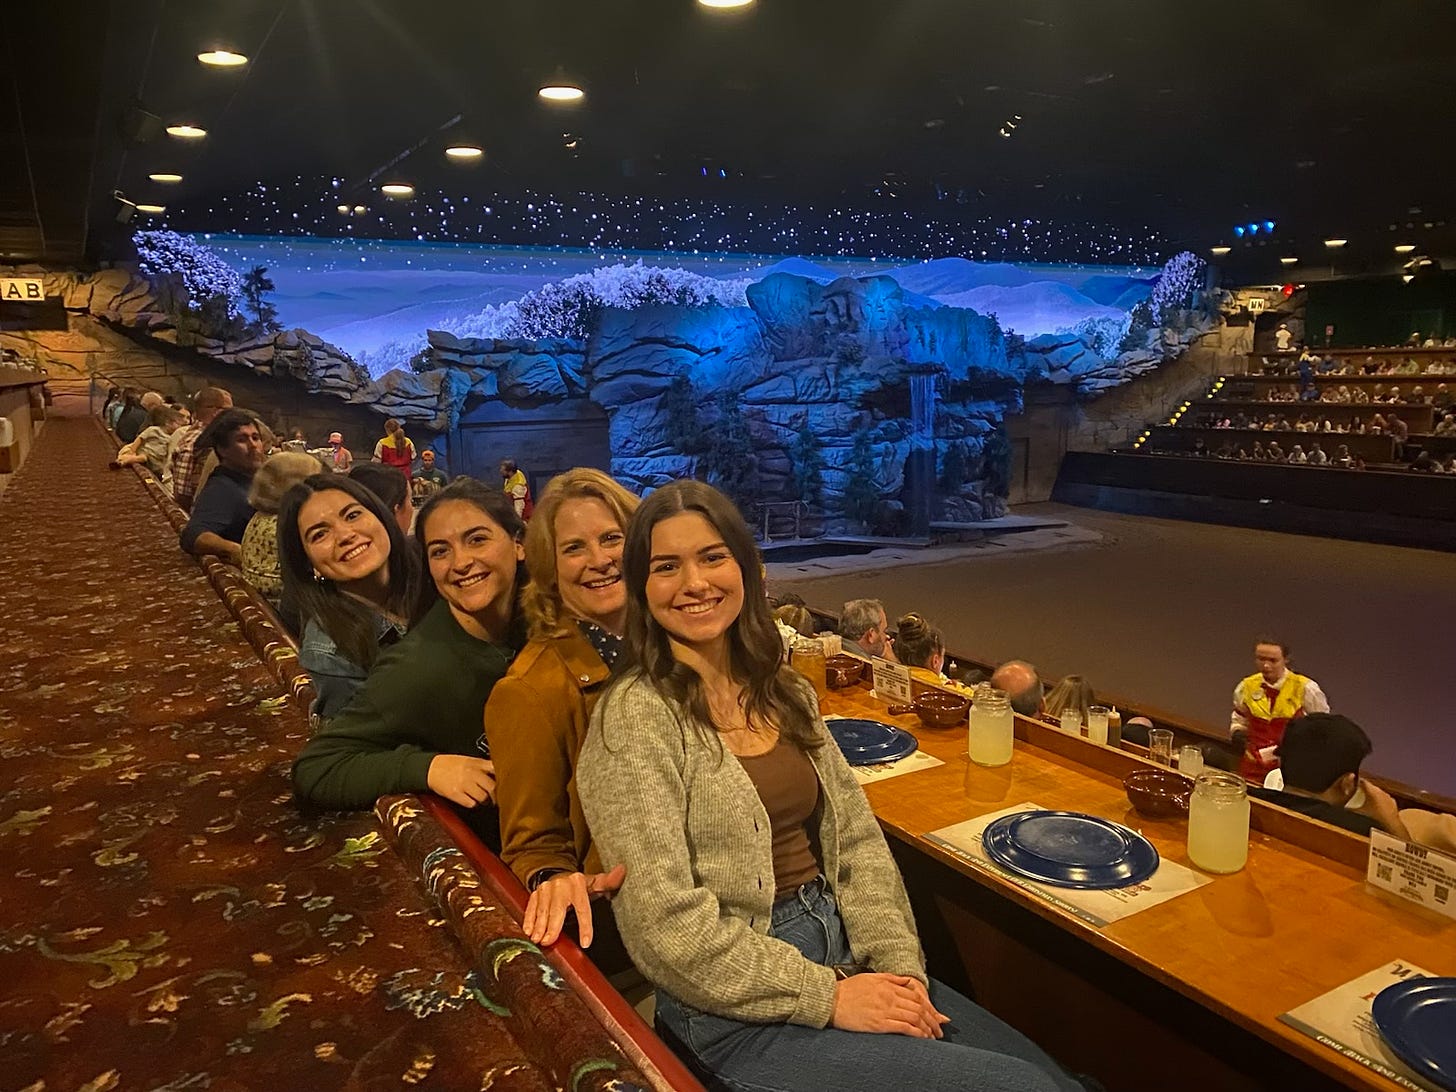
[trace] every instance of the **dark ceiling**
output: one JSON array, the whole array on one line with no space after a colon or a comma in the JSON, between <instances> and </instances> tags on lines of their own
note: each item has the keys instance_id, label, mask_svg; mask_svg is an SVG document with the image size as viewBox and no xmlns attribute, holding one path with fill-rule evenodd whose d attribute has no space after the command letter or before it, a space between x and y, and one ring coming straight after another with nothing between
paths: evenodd
<instances>
[{"instance_id":1,"label":"dark ceiling","mask_svg":"<svg viewBox=\"0 0 1456 1092\"><path fill-rule=\"evenodd\" d=\"M29 188L7 154L0 189L0 227L40 204L49 254L61 257L88 207L94 227L111 218L113 188L135 200L190 205L291 176L338 176L363 191L382 166L433 137L392 171L417 184L459 193L590 190L682 196L712 184L714 197L767 204L909 202L957 196L969 215L1028 216L1152 227L1171 240L1200 248L1232 238L1230 225L1272 219L1279 225L1270 252L1315 247L1331 233L1351 239L1350 252L1390 253L1391 227L1437 257L1451 238L1451 111L1456 101L1456 8L1446 2L1313 0L1254 6L1193 5L1160 0L1016 0L762 0L739 12L712 12L689 0L138 0L96 3L0 5L29 154L57 183ZM134 101L168 122L193 120L210 134L194 147L164 136L127 148L118 119ZM442 158L437 130L459 114L457 127L487 147L485 164L464 169ZM543 107L534 91L558 67L588 90L584 106ZM238 71L204 68L194 54L221 44L252 58ZM146 179L160 169L184 174L183 184L164 188ZM18 124L0 108L7 139Z\"/></svg>"}]
</instances>

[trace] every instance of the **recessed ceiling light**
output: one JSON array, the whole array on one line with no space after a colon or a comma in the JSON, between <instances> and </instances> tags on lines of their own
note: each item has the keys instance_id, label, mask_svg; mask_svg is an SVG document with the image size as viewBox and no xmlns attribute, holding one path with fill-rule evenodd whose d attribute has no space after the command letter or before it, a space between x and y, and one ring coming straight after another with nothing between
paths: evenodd
<instances>
[{"instance_id":1,"label":"recessed ceiling light","mask_svg":"<svg viewBox=\"0 0 1456 1092\"><path fill-rule=\"evenodd\" d=\"M1412 274L1403 274L1402 277L1403 282L1408 284L1414 279Z\"/></svg>"},{"instance_id":2,"label":"recessed ceiling light","mask_svg":"<svg viewBox=\"0 0 1456 1092\"><path fill-rule=\"evenodd\" d=\"M741 8L751 6L754 0L698 0L699 6L715 9L728 9Z\"/></svg>"},{"instance_id":3,"label":"recessed ceiling light","mask_svg":"<svg viewBox=\"0 0 1456 1092\"><path fill-rule=\"evenodd\" d=\"M197 58L202 64L218 67L237 67L247 63L248 59L245 55L227 50L218 49L198 53Z\"/></svg>"},{"instance_id":4,"label":"recessed ceiling light","mask_svg":"<svg viewBox=\"0 0 1456 1092\"><path fill-rule=\"evenodd\" d=\"M150 204L136 204L137 211L149 214L158 215L165 213L166 207L162 205Z\"/></svg>"},{"instance_id":5,"label":"recessed ceiling light","mask_svg":"<svg viewBox=\"0 0 1456 1092\"><path fill-rule=\"evenodd\" d=\"M549 102L563 104L580 102L586 95L583 89L573 84L564 83L549 83L541 87L538 92L538 96L543 100Z\"/></svg>"},{"instance_id":6,"label":"recessed ceiling light","mask_svg":"<svg viewBox=\"0 0 1456 1092\"><path fill-rule=\"evenodd\" d=\"M363 215L367 211L366 206L362 205L354 205L353 210L354 214L359 215Z\"/></svg>"},{"instance_id":7,"label":"recessed ceiling light","mask_svg":"<svg viewBox=\"0 0 1456 1092\"><path fill-rule=\"evenodd\" d=\"M1395 246L1394 249L1395 253L1403 254L1412 252L1416 249L1414 244L1401 244Z\"/></svg>"},{"instance_id":8,"label":"recessed ceiling light","mask_svg":"<svg viewBox=\"0 0 1456 1092\"><path fill-rule=\"evenodd\" d=\"M471 160L483 157L485 151L480 146L471 144L456 144L445 148L445 154L450 158L462 160Z\"/></svg>"},{"instance_id":9,"label":"recessed ceiling light","mask_svg":"<svg viewBox=\"0 0 1456 1092\"><path fill-rule=\"evenodd\" d=\"M380 188L380 192L387 197L395 199L402 199L414 196L415 190L412 185L400 182L383 184Z\"/></svg>"},{"instance_id":10,"label":"recessed ceiling light","mask_svg":"<svg viewBox=\"0 0 1456 1092\"><path fill-rule=\"evenodd\" d=\"M187 140L200 139L206 136L207 131L200 127L189 124L179 124L166 127L165 132L171 136Z\"/></svg>"},{"instance_id":11,"label":"recessed ceiling light","mask_svg":"<svg viewBox=\"0 0 1456 1092\"><path fill-rule=\"evenodd\" d=\"M1212 255L1219 256L1226 255L1232 251L1230 246L1213 246L1210 251Z\"/></svg>"},{"instance_id":12,"label":"recessed ceiling light","mask_svg":"<svg viewBox=\"0 0 1456 1092\"><path fill-rule=\"evenodd\" d=\"M152 173L148 176L151 181L159 183L170 184L180 183L183 179L183 175L172 173Z\"/></svg>"},{"instance_id":13,"label":"recessed ceiling light","mask_svg":"<svg viewBox=\"0 0 1456 1092\"><path fill-rule=\"evenodd\" d=\"M1324 245L1328 248L1334 249L1343 247L1347 244L1347 240L1342 238L1332 238L1324 240Z\"/></svg>"},{"instance_id":14,"label":"recessed ceiling light","mask_svg":"<svg viewBox=\"0 0 1456 1092\"><path fill-rule=\"evenodd\" d=\"M1281 264L1288 265L1296 264L1299 260L1298 257L1291 256L1280 257Z\"/></svg>"},{"instance_id":15,"label":"recessed ceiling light","mask_svg":"<svg viewBox=\"0 0 1456 1092\"><path fill-rule=\"evenodd\" d=\"M346 204L341 204L337 206L337 211L341 214L347 215L350 211L350 206Z\"/></svg>"}]
</instances>

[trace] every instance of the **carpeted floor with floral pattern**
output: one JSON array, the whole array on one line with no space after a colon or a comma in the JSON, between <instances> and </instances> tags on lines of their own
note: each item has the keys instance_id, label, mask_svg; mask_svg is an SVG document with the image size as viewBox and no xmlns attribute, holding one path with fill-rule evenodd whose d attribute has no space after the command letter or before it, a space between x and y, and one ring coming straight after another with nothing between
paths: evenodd
<instances>
[{"instance_id":1,"label":"carpeted floor with floral pattern","mask_svg":"<svg viewBox=\"0 0 1456 1092\"><path fill-rule=\"evenodd\" d=\"M508 1017L368 816L304 817L291 804L288 764L304 736L305 720L269 676L196 565L179 551L175 535L133 472L108 472L111 445L91 419L49 420L31 457L0 500L0 567L4 590L0 645L0 860L0 1088L28 1090L195 1089L552 1088L513 1036Z\"/></svg>"}]
</instances>

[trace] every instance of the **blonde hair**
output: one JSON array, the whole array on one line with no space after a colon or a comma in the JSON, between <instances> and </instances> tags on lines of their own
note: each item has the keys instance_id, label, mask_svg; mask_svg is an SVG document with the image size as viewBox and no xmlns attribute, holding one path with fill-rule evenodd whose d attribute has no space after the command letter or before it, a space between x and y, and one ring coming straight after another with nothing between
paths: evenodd
<instances>
[{"instance_id":1,"label":"blonde hair","mask_svg":"<svg viewBox=\"0 0 1456 1092\"><path fill-rule=\"evenodd\" d=\"M1085 720L1088 708L1096 702L1091 686L1082 675L1071 674L1063 677L1045 697L1043 709L1045 717L1058 717L1065 709L1072 708L1077 709Z\"/></svg>"},{"instance_id":2,"label":"blonde hair","mask_svg":"<svg viewBox=\"0 0 1456 1092\"><path fill-rule=\"evenodd\" d=\"M278 513L283 495L292 486L315 474L319 474L325 469L315 457L301 452L284 451L272 455L255 474L249 491L248 502L257 512L273 515Z\"/></svg>"},{"instance_id":3,"label":"blonde hair","mask_svg":"<svg viewBox=\"0 0 1456 1092\"><path fill-rule=\"evenodd\" d=\"M640 500L603 471L592 468L578 467L553 477L536 503L525 536L526 565L531 578L521 598L532 639L559 636L566 632L564 609L557 580L555 519L563 502L575 499L595 499L605 504L615 517L624 532Z\"/></svg>"}]
</instances>

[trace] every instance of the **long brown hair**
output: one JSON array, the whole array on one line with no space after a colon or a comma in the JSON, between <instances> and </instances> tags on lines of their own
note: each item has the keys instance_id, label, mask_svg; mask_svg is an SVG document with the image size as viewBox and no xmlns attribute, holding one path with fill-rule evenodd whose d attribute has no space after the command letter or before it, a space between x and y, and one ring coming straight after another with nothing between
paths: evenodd
<instances>
[{"instance_id":1,"label":"long brown hair","mask_svg":"<svg viewBox=\"0 0 1456 1092\"><path fill-rule=\"evenodd\" d=\"M673 658L668 634L654 618L645 599L654 527L663 520L689 511L703 516L720 535L741 571L744 590L742 609L728 631L732 678L745 687L743 706L750 724L774 724L782 737L804 750L816 749L826 742L815 711L806 698L806 683L783 662L783 647L766 598L759 552L738 508L715 488L694 480L678 480L658 489L643 501L628 526L622 566L629 596L625 645L628 659L624 683L634 669L660 693L686 710L704 737L720 743L700 674Z\"/></svg>"},{"instance_id":2,"label":"long brown hair","mask_svg":"<svg viewBox=\"0 0 1456 1092\"><path fill-rule=\"evenodd\" d=\"M532 639L563 635L566 631L557 573L555 518L562 504L571 499L595 499L604 504L625 531L639 503L638 498L604 472L591 468L578 467L553 477L541 495L525 534L526 564L532 578L521 596Z\"/></svg>"}]
</instances>

